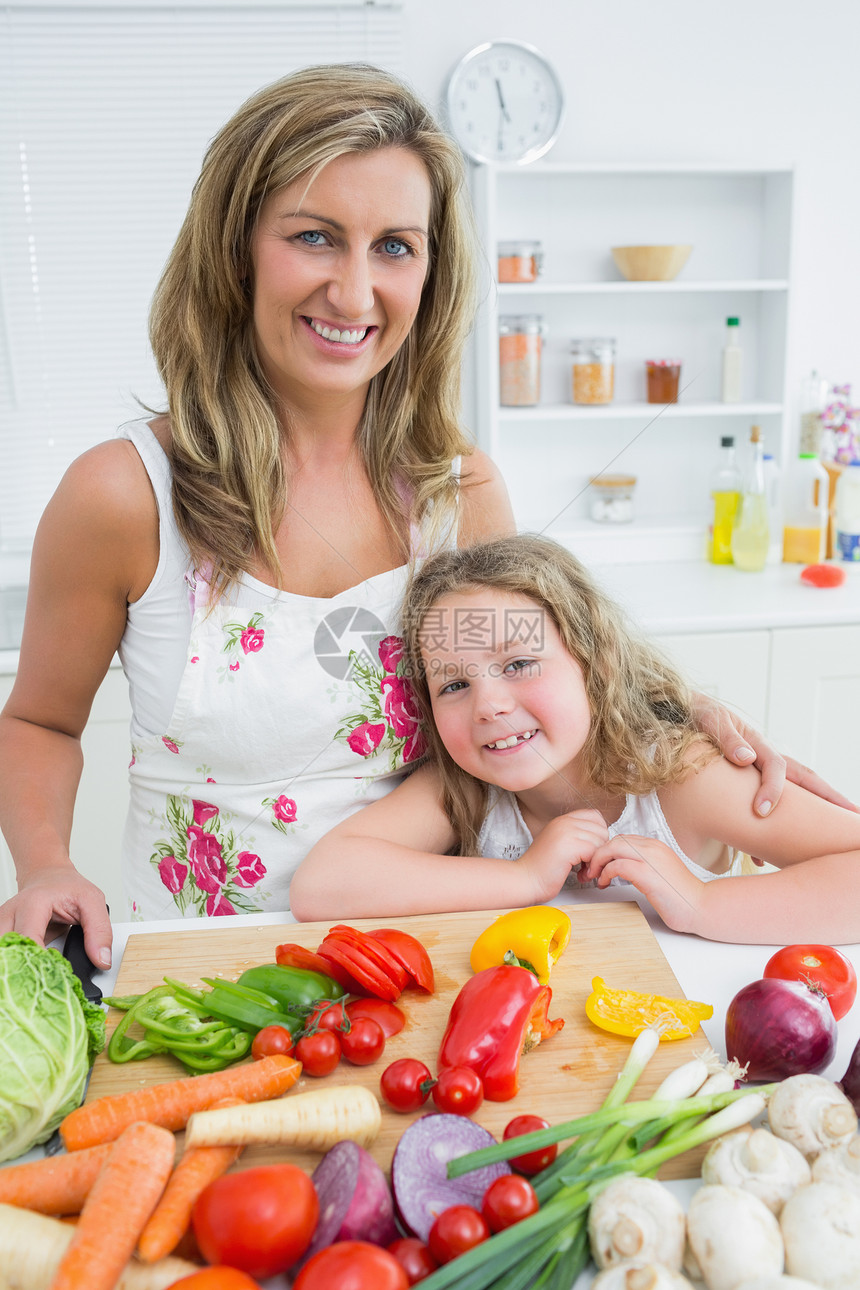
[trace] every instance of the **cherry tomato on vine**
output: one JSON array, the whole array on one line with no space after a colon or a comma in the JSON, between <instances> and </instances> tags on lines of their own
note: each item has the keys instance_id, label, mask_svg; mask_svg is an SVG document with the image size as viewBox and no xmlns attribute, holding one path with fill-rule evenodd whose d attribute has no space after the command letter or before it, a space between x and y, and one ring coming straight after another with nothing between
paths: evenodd
<instances>
[{"instance_id":1,"label":"cherry tomato on vine","mask_svg":"<svg viewBox=\"0 0 860 1290\"><path fill-rule=\"evenodd\" d=\"M466 1205L454 1205L443 1211L436 1218L429 1232L428 1243L431 1253L438 1262L443 1264L449 1262L490 1237L490 1229L483 1215L473 1207Z\"/></svg>"},{"instance_id":2,"label":"cherry tomato on vine","mask_svg":"<svg viewBox=\"0 0 860 1290\"><path fill-rule=\"evenodd\" d=\"M313 1255L302 1268L293 1284L293 1290L409 1290L407 1276L397 1259L384 1248L359 1240L336 1241Z\"/></svg>"},{"instance_id":3,"label":"cherry tomato on vine","mask_svg":"<svg viewBox=\"0 0 860 1290\"><path fill-rule=\"evenodd\" d=\"M385 1035L381 1026L370 1017L357 1017L351 1024L350 1029L341 1035L340 1040L343 1056L351 1063L357 1065L369 1065L379 1059L385 1047Z\"/></svg>"},{"instance_id":4,"label":"cherry tomato on vine","mask_svg":"<svg viewBox=\"0 0 860 1290\"><path fill-rule=\"evenodd\" d=\"M309 1030L325 1029L339 1034L346 1029L348 1022L345 1012L345 1005L339 1001L333 1004L327 1001L323 1001L319 1004L315 1005L314 1009L308 1016L306 1025Z\"/></svg>"},{"instance_id":5,"label":"cherry tomato on vine","mask_svg":"<svg viewBox=\"0 0 860 1290\"><path fill-rule=\"evenodd\" d=\"M284 1026L274 1024L260 1029L253 1039L251 1053L254 1060L259 1060L270 1055L289 1054L293 1048L293 1038L289 1030Z\"/></svg>"},{"instance_id":6,"label":"cherry tomato on vine","mask_svg":"<svg viewBox=\"0 0 860 1290\"><path fill-rule=\"evenodd\" d=\"M404 1058L395 1061L385 1068L380 1078L380 1088L383 1098L395 1111L406 1113L418 1110L426 1101L434 1082L430 1071L424 1063L416 1059Z\"/></svg>"},{"instance_id":7,"label":"cherry tomato on vine","mask_svg":"<svg viewBox=\"0 0 860 1290\"><path fill-rule=\"evenodd\" d=\"M509 1160L511 1167L522 1173L530 1176L539 1172L553 1163L558 1153L557 1143L525 1153ZM550 1127L546 1120L536 1115L525 1114L513 1118L506 1126L503 1135L504 1140L545 1129Z\"/></svg>"},{"instance_id":8,"label":"cherry tomato on vine","mask_svg":"<svg viewBox=\"0 0 860 1290\"><path fill-rule=\"evenodd\" d=\"M405 1237L394 1241L387 1248L400 1264L404 1271L410 1286L418 1283L436 1270L438 1264L431 1252L428 1245L416 1238Z\"/></svg>"},{"instance_id":9,"label":"cherry tomato on vine","mask_svg":"<svg viewBox=\"0 0 860 1290\"><path fill-rule=\"evenodd\" d=\"M341 1056L341 1043L337 1034L328 1030L318 1030L316 1033L300 1038L293 1051L294 1058L302 1063L304 1073L311 1076L320 1077L330 1074L337 1066Z\"/></svg>"},{"instance_id":10,"label":"cherry tomato on vine","mask_svg":"<svg viewBox=\"0 0 860 1290\"><path fill-rule=\"evenodd\" d=\"M526 1178L511 1173L496 1178L483 1195L481 1212L491 1231L497 1233L528 1217L539 1209L539 1201L534 1189Z\"/></svg>"},{"instance_id":11,"label":"cherry tomato on vine","mask_svg":"<svg viewBox=\"0 0 860 1290\"><path fill-rule=\"evenodd\" d=\"M826 994L834 1017L837 1021L847 1014L854 1002L857 992L857 976L851 961L837 949L831 946L816 944L796 944L784 947L773 954L764 968L763 977L801 982L818 987Z\"/></svg>"},{"instance_id":12,"label":"cherry tomato on vine","mask_svg":"<svg viewBox=\"0 0 860 1290\"><path fill-rule=\"evenodd\" d=\"M319 1202L313 1183L304 1171L291 1164L276 1164L255 1167L221 1176L208 1185L195 1202L192 1213L193 1230L203 1257L211 1264L228 1264L258 1279L271 1277L292 1267L308 1247L319 1217Z\"/></svg>"},{"instance_id":13,"label":"cherry tomato on vine","mask_svg":"<svg viewBox=\"0 0 860 1290\"><path fill-rule=\"evenodd\" d=\"M440 1071L432 1092L433 1101L440 1111L468 1116L478 1109L483 1100L483 1086L479 1075L469 1067L453 1066L444 1068Z\"/></svg>"}]
</instances>

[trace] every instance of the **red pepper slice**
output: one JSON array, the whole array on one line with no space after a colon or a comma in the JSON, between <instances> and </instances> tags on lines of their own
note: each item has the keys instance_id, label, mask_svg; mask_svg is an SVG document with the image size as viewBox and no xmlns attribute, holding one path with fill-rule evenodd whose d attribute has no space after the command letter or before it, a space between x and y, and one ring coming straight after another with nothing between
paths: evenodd
<instances>
[{"instance_id":1,"label":"red pepper slice","mask_svg":"<svg viewBox=\"0 0 860 1290\"><path fill-rule=\"evenodd\" d=\"M374 930L370 935L373 939L384 944L406 970L418 988L432 994L435 988L434 973L429 955L423 944L416 938L400 929L387 927Z\"/></svg>"},{"instance_id":2,"label":"red pepper slice","mask_svg":"<svg viewBox=\"0 0 860 1290\"><path fill-rule=\"evenodd\" d=\"M325 970L329 976L333 977L349 994L360 994L364 993L364 988L344 965L326 953L324 944L320 944L317 951L317 957L326 965Z\"/></svg>"},{"instance_id":3,"label":"red pepper slice","mask_svg":"<svg viewBox=\"0 0 860 1290\"><path fill-rule=\"evenodd\" d=\"M406 1021L405 1015L396 1004L377 998L355 999L346 1005L346 1012L351 1021L361 1017L368 1017L377 1022L383 1030L386 1039L402 1030Z\"/></svg>"},{"instance_id":4,"label":"red pepper slice","mask_svg":"<svg viewBox=\"0 0 860 1290\"><path fill-rule=\"evenodd\" d=\"M396 1001L401 993L390 979L366 956L351 944L328 935L317 949L320 956L345 969L359 985L354 993L367 993L392 1002Z\"/></svg>"},{"instance_id":5,"label":"red pepper slice","mask_svg":"<svg viewBox=\"0 0 860 1290\"><path fill-rule=\"evenodd\" d=\"M411 980L408 972L386 946L360 930L346 925L336 925L329 930L329 936L341 937L367 955L384 974L388 976L401 994Z\"/></svg>"},{"instance_id":6,"label":"red pepper slice","mask_svg":"<svg viewBox=\"0 0 860 1290\"><path fill-rule=\"evenodd\" d=\"M276 962L280 965L314 971L332 977L336 980L329 964L322 957L300 945L291 943L286 943L276 948ZM341 980L339 984L345 984Z\"/></svg>"},{"instance_id":7,"label":"red pepper slice","mask_svg":"<svg viewBox=\"0 0 860 1290\"><path fill-rule=\"evenodd\" d=\"M560 1018L550 1022L547 1015L552 995L550 986L542 986L532 972L517 966L503 964L479 971L465 983L453 1004L439 1053L438 1067L467 1066L476 1071L482 1080L485 1098L494 1101L505 1101L514 1097L518 1090L518 1072L520 1056L561 1029L565 1022Z\"/></svg>"}]
</instances>

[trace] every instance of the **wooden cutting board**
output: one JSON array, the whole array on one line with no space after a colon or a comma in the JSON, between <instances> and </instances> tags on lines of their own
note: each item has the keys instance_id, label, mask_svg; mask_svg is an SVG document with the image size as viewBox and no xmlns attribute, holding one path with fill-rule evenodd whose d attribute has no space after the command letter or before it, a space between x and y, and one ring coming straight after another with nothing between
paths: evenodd
<instances>
[{"instance_id":1,"label":"wooden cutting board","mask_svg":"<svg viewBox=\"0 0 860 1290\"><path fill-rule=\"evenodd\" d=\"M601 976L612 986L684 998L682 990L636 902L568 906L572 924L571 942L553 970L550 1017L563 1016L565 1028L521 1059L519 1094L507 1103L484 1102L473 1118L500 1139L507 1121L522 1113L539 1114L554 1124L597 1110L622 1068L632 1042L594 1027L584 1014L593 976ZM325 1084L363 1083L378 1095L380 1071L390 1062L407 1055L424 1061L432 1072L452 1001L470 975L469 952L478 935L502 910L352 921L352 925L368 930L388 924L408 930L425 944L434 965L437 991L432 996L408 990L397 1003L408 1016L404 1030L389 1040L382 1058L374 1067L356 1067L342 1061ZM116 995L140 993L160 984L165 975L196 985L204 975L235 978L251 965L274 961L276 945L289 941L315 949L330 927L328 922L193 930L129 935L116 984ZM111 1063L103 1052L95 1061L86 1101L186 1074L175 1060L165 1056L119 1065ZM635 1099L649 1095L670 1070L703 1050L707 1043L700 1030L692 1039L662 1043L636 1088ZM432 1100L423 1112L403 1116L383 1105L383 1126L372 1153L386 1171L400 1134L417 1115L433 1109ZM321 1157L317 1154L256 1147L244 1151L239 1167L288 1159L312 1172ZM660 1177L690 1177L698 1175L701 1151L668 1162ZM319 1086L324 1081L301 1077L296 1092ZM123 1015L112 1009L108 1017L109 1034Z\"/></svg>"}]
</instances>

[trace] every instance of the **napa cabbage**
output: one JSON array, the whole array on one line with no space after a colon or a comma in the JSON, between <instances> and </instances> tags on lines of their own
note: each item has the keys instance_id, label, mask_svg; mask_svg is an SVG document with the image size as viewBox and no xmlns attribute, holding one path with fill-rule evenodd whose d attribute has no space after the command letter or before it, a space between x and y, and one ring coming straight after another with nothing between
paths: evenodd
<instances>
[{"instance_id":1,"label":"napa cabbage","mask_svg":"<svg viewBox=\"0 0 860 1290\"><path fill-rule=\"evenodd\" d=\"M16 933L0 936L0 1161L11 1160L48 1139L67 1113L76 1108L82 1100L91 1063L105 1045L105 1016L102 1008L86 1000L79 980L62 954Z\"/></svg>"}]
</instances>

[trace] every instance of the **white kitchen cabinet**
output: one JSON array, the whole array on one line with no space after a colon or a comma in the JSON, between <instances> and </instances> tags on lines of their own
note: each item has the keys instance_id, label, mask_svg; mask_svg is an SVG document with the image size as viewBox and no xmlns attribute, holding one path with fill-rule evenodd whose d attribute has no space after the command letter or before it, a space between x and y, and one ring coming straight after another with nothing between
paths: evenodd
<instances>
[{"instance_id":1,"label":"white kitchen cabinet","mask_svg":"<svg viewBox=\"0 0 860 1290\"><path fill-rule=\"evenodd\" d=\"M855 802L860 804L860 626L828 626L824 627L784 629L773 633L768 706L769 714L769 733L778 747L806 763Z\"/></svg>"},{"instance_id":2,"label":"white kitchen cabinet","mask_svg":"<svg viewBox=\"0 0 860 1290\"><path fill-rule=\"evenodd\" d=\"M726 704L759 729L766 730L768 718L769 668L773 633L767 630L664 635L655 637L656 641L697 688Z\"/></svg>"},{"instance_id":3,"label":"white kitchen cabinet","mask_svg":"<svg viewBox=\"0 0 860 1290\"><path fill-rule=\"evenodd\" d=\"M71 854L77 868L104 891L114 917L121 920L127 917L120 875L121 842L128 801L129 726L130 712L127 684L121 669L113 667L108 672L95 697L89 721L83 736L84 767L75 810L71 842ZM0 835L0 901L9 897L15 890L14 870L7 846ZM0 708L5 703L12 686L13 676L0 676ZM44 784L44 792L50 794L52 785Z\"/></svg>"},{"instance_id":4,"label":"white kitchen cabinet","mask_svg":"<svg viewBox=\"0 0 860 1290\"><path fill-rule=\"evenodd\" d=\"M490 278L475 330L473 356L476 425L479 442L498 463L509 486L519 527L572 538L596 560L698 559L704 554L704 534L708 519L708 483L723 434L734 434L740 447L747 442L750 423L761 424L767 449L782 463L793 455L786 400L793 172L790 167L708 164L699 165L538 164L473 167L473 198ZM539 314L548 328L542 355L541 399L536 407L499 407L498 323L500 315ZM576 406L571 401L570 340L608 335L617 341L615 400L607 406ZM692 255L677 278L669 282L627 282L611 259L611 245L692 243ZM635 523L625 525L595 524L587 518L585 492L590 475L619 470L637 475ZM497 284L494 280L499 240L540 240L544 254L543 271L535 283ZM721 357L726 316L740 316L744 364L743 403L720 402ZM645 403L645 359L680 356L682 365L680 402L666 407Z\"/></svg>"}]
</instances>

